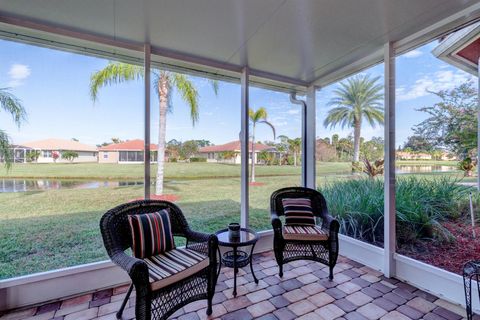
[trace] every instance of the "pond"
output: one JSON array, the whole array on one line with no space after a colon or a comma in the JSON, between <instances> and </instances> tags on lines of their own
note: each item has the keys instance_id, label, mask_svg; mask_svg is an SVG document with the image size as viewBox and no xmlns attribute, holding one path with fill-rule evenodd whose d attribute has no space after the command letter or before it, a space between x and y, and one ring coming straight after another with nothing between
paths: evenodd
<instances>
[{"instance_id":1,"label":"pond","mask_svg":"<svg viewBox=\"0 0 480 320\"><path fill-rule=\"evenodd\" d=\"M103 187L119 187L128 186L143 185L143 181L131 181L127 180L111 181L72 180L50 179L0 179L0 193L22 192L33 191L58 190L59 189L93 189Z\"/></svg>"},{"instance_id":2,"label":"pond","mask_svg":"<svg viewBox=\"0 0 480 320\"><path fill-rule=\"evenodd\" d=\"M396 166L396 173L401 174L424 173L445 173L458 171L457 167L456 166L446 165L400 165Z\"/></svg>"}]
</instances>

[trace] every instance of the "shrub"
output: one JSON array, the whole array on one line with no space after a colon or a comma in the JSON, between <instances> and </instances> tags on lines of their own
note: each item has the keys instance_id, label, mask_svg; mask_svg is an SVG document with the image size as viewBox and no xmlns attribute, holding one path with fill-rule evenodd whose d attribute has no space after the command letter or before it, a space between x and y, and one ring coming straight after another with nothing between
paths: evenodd
<instances>
[{"instance_id":1,"label":"shrub","mask_svg":"<svg viewBox=\"0 0 480 320\"><path fill-rule=\"evenodd\" d=\"M451 234L439 223L445 220L455 218L468 211L468 194L471 188L458 184L458 180L443 177L434 179L429 179L413 177L402 177L397 180L396 189L397 237L399 244L412 243L420 239L428 238L432 239L449 240ZM383 243L384 182L379 179L356 179L330 183L319 189L326 198L330 213L338 218L341 226L341 233L371 243L378 244Z\"/></svg>"},{"instance_id":2,"label":"shrub","mask_svg":"<svg viewBox=\"0 0 480 320\"><path fill-rule=\"evenodd\" d=\"M190 162L207 162L207 158L199 157L192 157L188 160L190 160Z\"/></svg>"},{"instance_id":3,"label":"shrub","mask_svg":"<svg viewBox=\"0 0 480 320\"><path fill-rule=\"evenodd\" d=\"M170 158L169 161L170 162L176 163L177 162L177 158L173 157L175 158Z\"/></svg>"}]
</instances>

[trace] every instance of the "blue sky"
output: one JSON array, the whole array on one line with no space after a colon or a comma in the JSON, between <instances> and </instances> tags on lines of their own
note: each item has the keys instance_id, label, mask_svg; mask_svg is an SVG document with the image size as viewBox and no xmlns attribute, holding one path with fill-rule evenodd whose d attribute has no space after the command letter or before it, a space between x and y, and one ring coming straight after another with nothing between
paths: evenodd
<instances>
[{"instance_id":1,"label":"blue sky","mask_svg":"<svg viewBox=\"0 0 480 320\"><path fill-rule=\"evenodd\" d=\"M14 143L50 138L76 138L86 144L98 144L116 137L123 139L143 138L143 93L142 82L133 82L102 88L98 102L93 103L89 95L89 75L107 65L107 60L12 42L0 40L0 88L11 87L11 92L21 99L28 113L28 120L18 129L4 112L0 113L0 128L7 131ZM412 134L411 127L426 118L425 114L414 110L424 106L432 105L438 100L428 92L451 88L473 77L434 58L430 52L437 42L433 42L397 58L397 145L403 144L407 137ZM173 110L167 117L167 140L208 139L216 145L238 139L240 128L240 88L239 84L221 83L219 93L216 97L208 81L198 78L193 78L200 95L200 120L193 128L187 106L176 93L173 98ZM269 119L276 127L277 135L300 136L301 122L299 106L290 104L287 94L252 87L250 101L252 108L264 107L268 110ZM322 122L330 108L326 105L332 97L334 84L317 91L317 137L326 137L336 133L346 136L352 132L350 128L325 129ZM152 92L152 141L156 142L158 133L158 102L156 94ZM364 124L361 135L368 139L374 136L383 136L383 127L372 128ZM267 126L258 126L256 140L273 140L273 134ZM383 84L383 64L363 71L379 78Z\"/></svg>"}]
</instances>

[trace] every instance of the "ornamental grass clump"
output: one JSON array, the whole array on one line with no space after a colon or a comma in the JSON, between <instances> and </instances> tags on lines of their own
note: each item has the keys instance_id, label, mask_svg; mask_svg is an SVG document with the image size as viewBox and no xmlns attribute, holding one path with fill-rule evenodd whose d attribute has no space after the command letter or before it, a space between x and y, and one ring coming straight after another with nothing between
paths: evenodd
<instances>
[{"instance_id":1,"label":"ornamental grass clump","mask_svg":"<svg viewBox=\"0 0 480 320\"><path fill-rule=\"evenodd\" d=\"M468 195L471 188L458 184L458 180L445 177L430 179L411 177L398 177L396 185L397 238L399 244L409 244L422 239L432 239L444 241L452 240L450 233L442 226L441 222L458 218L468 211ZM341 226L341 233L363 241L375 244L383 243L384 182L380 179L359 179L328 183L320 189L326 199L330 213L338 218Z\"/></svg>"}]
</instances>

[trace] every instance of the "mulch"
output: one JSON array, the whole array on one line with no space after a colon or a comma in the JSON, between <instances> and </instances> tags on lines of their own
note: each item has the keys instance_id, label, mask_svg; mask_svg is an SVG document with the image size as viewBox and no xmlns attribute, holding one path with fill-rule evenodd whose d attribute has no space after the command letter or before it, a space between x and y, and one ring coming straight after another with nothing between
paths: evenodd
<instances>
[{"instance_id":1,"label":"mulch","mask_svg":"<svg viewBox=\"0 0 480 320\"><path fill-rule=\"evenodd\" d=\"M480 260L480 226L475 227L476 237L474 238L472 234L472 226L463 221L456 221L454 222L447 222L442 224L452 235L455 239L450 242L428 241L421 241L413 246L400 248L398 252L410 257L445 270L462 275L463 266L467 261L474 260Z\"/></svg>"}]
</instances>

